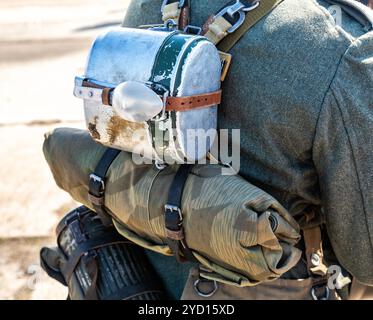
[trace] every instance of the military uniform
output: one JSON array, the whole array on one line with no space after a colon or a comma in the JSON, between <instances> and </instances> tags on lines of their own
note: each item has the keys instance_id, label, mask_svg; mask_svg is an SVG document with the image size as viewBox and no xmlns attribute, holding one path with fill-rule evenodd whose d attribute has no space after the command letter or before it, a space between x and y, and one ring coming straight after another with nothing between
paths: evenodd
<instances>
[{"instance_id":1,"label":"military uniform","mask_svg":"<svg viewBox=\"0 0 373 320\"><path fill-rule=\"evenodd\" d=\"M276 197L298 221L303 222L304 212L317 212L313 219L314 223L325 222L323 233L324 245L331 244L330 260L336 255L340 264L362 283L373 285L373 220L369 214L373 209L373 172L372 167L373 151L373 33L370 28L369 19L365 22L343 13L341 26L337 25L328 10L331 2L308 0L285 0L257 24L232 48L233 62L223 86L223 101L219 108L219 127L226 129L241 129L241 160L240 175ZM306 261L302 258L297 266L273 283L260 285L254 288L235 289L233 296L251 299L310 298L307 282L309 277ZM123 24L127 27L137 27L144 24L161 23L161 0L136 0L131 3ZM176 266L171 258L149 253L151 260L176 297L180 294L191 265L187 264ZM192 18L191 24L201 26L211 14L216 13L228 0L205 1L191 0ZM357 225L354 221L366 221ZM295 279L305 279L302 283ZM217 298L224 298L220 293Z\"/></svg>"}]
</instances>

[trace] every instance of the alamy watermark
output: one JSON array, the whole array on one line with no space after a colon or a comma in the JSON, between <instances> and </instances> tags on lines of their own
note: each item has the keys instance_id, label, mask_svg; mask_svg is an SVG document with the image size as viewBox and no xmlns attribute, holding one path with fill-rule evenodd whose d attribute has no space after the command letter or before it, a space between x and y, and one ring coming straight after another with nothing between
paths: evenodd
<instances>
[{"instance_id":1,"label":"alamy watermark","mask_svg":"<svg viewBox=\"0 0 373 320\"><path fill-rule=\"evenodd\" d=\"M327 287L331 290L339 290L343 288L347 284L351 283L351 279L348 277L343 275L342 268L338 265L332 265L328 267L328 272L327 270L328 276Z\"/></svg>"},{"instance_id":2,"label":"alamy watermark","mask_svg":"<svg viewBox=\"0 0 373 320\"><path fill-rule=\"evenodd\" d=\"M184 163L193 164L222 164L222 175L233 175L238 173L240 169L240 129L223 129L219 130L211 129L206 130L202 129L187 129L185 133L173 128L172 130L155 130L153 140L145 143L146 139L137 132L133 133L132 140L134 147L132 155L132 159L135 164L152 164L155 157L161 164L172 165L176 163L182 164ZM153 151L156 150L156 155Z\"/></svg>"}]
</instances>

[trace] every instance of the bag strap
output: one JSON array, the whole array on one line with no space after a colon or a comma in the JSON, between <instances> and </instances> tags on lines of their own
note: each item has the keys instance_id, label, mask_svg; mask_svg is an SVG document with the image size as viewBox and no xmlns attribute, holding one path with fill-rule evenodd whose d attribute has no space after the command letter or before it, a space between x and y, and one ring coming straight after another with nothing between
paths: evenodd
<instances>
[{"instance_id":1,"label":"bag strap","mask_svg":"<svg viewBox=\"0 0 373 320\"><path fill-rule=\"evenodd\" d=\"M106 189L105 180L106 174L114 160L115 160L121 151L113 148L108 148L104 153L99 162L94 172L90 176L88 198L95 210L105 226L113 225L110 217L107 213L104 206L105 194L105 187Z\"/></svg>"},{"instance_id":2,"label":"bag strap","mask_svg":"<svg viewBox=\"0 0 373 320\"><path fill-rule=\"evenodd\" d=\"M262 0L246 1L240 0L242 1L232 1L215 15L210 17L202 28L202 35L210 39L221 51L226 52L230 50L241 38L244 34L260 20L274 9L279 4L284 0Z\"/></svg>"},{"instance_id":3,"label":"bag strap","mask_svg":"<svg viewBox=\"0 0 373 320\"><path fill-rule=\"evenodd\" d=\"M164 206L165 222L165 226L168 245L179 263L187 261L187 260L195 262L196 261L191 250L187 246L185 242L185 237L183 227L183 217L181 209L181 205L183 190L191 169L194 166L190 164L182 164L177 171L174 178L169 191L167 204Z\"/></svg>"},{"instance_id":4,"label":"bag strap","mask_svg":"<svg viewBox=\"0 0 373 320\"><path fill-rule=\"evenodd\" d=\"M183 30L189 25L190 15L190 0L164 0L161 8L162 18L163 22L167 23L171 22L175 24L179 30Z\"/></svg>"},{"instance_id":5,"label":"bag strap","mask_svg":"<svg viewBox=\"0 0 373 320\"><path fill-rule=\"evenodd\" d=\"M323 253L322 241L321 230L320 226L315 226L307 229L303 229L303 235L305 246L305 251L307 264L307 268L312 275L325 276L327 275L327 268L323 261L324 256Z\"/></svg>"}]
</instances>

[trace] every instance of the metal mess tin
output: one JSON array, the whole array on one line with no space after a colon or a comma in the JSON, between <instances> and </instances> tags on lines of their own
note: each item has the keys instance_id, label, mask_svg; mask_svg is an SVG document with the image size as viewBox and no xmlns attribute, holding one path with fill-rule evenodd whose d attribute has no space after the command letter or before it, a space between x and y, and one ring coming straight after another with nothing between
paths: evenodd
<instances>
[{"instance_id":1,"label":"metal mess tin","mask_svg":"<svg viewBox=\"0 0 373 320\"><path fill-rule=\"evenodd\" d=\"M103 145L143 155L148 158L162 162L166 159L194 161L203 158L210 149L215 138L217 122L217 105L209 105L202 108L195 108L184 111L167 111L165 104L167 97L186 97L211 93L220 89L221 69L221 62L218 51L210 41L202 36L190 35L175 31L162 31L122 28L116 28L107 32L96 39L90 51L84 76L76 77L74 95L84 99L84 106L86 123L92 137ZM102 97L102 90L107 90L107 103Z\"/></svg>"}]
</instances>

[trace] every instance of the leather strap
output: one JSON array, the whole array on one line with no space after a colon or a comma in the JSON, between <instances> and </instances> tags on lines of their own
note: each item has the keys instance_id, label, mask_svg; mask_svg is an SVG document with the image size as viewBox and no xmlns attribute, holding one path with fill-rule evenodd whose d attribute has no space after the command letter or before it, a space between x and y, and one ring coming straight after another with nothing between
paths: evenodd
<instances>
[{"instance_id":1,"label":"leather strap","mask_svg":"<svg viewBox=\"0 0 373 320\"><path fill-rule=\"evenodd\" d=\"M323 259L324 255L323 256L322 239L320 226L315 226L307 229L303 229L303 234L305 246L305 251L307 263L307 267L311 274L321 276L327 276L327 268L324 263Z\"/></svg>"},{"instance_id":2,"label":"leather strap","mask_svg":"<svg viewBox=\"0 0 373 320\"><path fill-rule=\"evenodd\" d=\"M166 111L179 111L177 112L188 111L198 108L205 108L220 104L221 102L222 91L220 90L214 92L197 95L190 96L176 97L166 97ZM82 88L91 88L95 90L92 97L95 99L99 96L101 96L101 100L104 105L112 106L112 93L115 88L110 88L98 85L88 81L84 80L82 84ZM75 92L83 92L81 97L89 99L88 95L83 97L84 92L78 88L75 88ZM164 97L160 96L162 99Z\"/></svg>"},{"instance_id":3,"label":"leather strap","mask_svg":"<svg viewBox=\"0 0 373 320\"><path fill-rule=\"evenodd\" d=\"M112 148L108 148L103 155L98 164L94 172L90 175L89 188L88 198L102 222L106 226L113 225L110 217L107 213L104 206L105 188L105 178L108 170L113 162L120 153L122 151Z\"/></svg>"},{"instance_id":4,"label":"leather strap","mask_svg":"<svg viewBox=\"0 0 373 320\"><path fill-rule=\"evenodd\" d=\"M204 108L220 104L221 102L221 95L222 91L220 90L215 92L204 94L191 96L177 97L168 97L166 100L166 111L187 111L198 108Z\"/></svg>"},{"instance_id":5,"label":"leather strap","mask_svg":"<svg viewBox=\"0 0 373 320\"><path fill-rule=\"evenodd\" d=\"M184 5L182 9L181 10L179 20L179 24L178 26L179 30L183 30L188 26L190 21L191 11L190 0L186 0Z\"/></svg>"},{"instance_id":6,"label":"leather strap","mask_svg":"<svg viewBox=\"0 0 373 320\"><path fill-rule=\"evenodd\" d=\"M196 261L191 251L187 246L185 242L185 238L182 224L183 222L183 218L181 208L181 203L183 191L186 182L191 169L192 169L193 165L187 164L182 164L177 171L174 178L169 191L167 204L165 206L165 223L167 242L172 252L179 263L187 261Z\"/></svg>"},{"instance_id":7,"label":"leather strap","mask_svg":"<svg viewBox=\"0 0 373 320\"><path fill-rule=\"evenodd\" d=\"M114 89L112 88L106 88L102 89L102 103L105 105L111 105L111 94Z\"/></svg>"}]
</instances>

